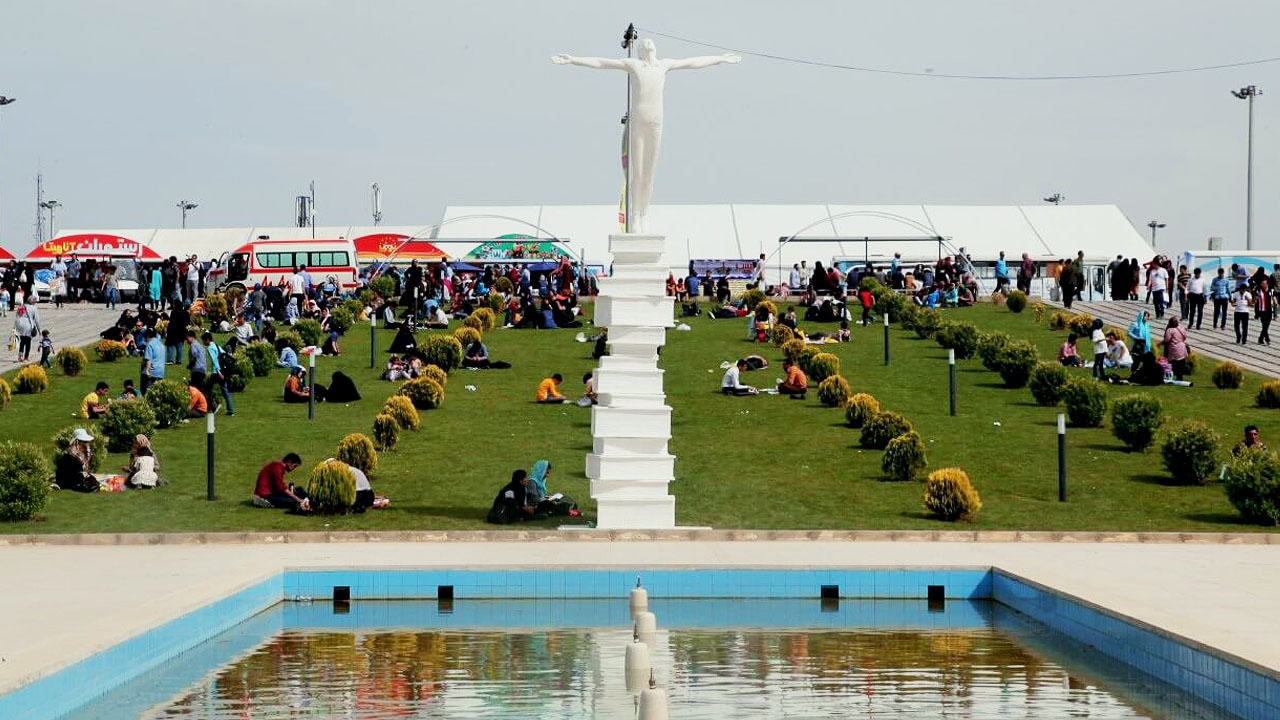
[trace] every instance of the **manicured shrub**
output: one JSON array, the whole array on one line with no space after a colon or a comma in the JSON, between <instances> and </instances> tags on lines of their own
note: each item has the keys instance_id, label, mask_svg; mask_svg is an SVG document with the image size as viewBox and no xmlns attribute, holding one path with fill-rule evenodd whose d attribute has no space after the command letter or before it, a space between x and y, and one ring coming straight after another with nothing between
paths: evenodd
<instances>
[{"instance_id":1,"label":"manicured shrub","mask_svg":"<svg viewBox=\"0 0 1280 720\"><path fill-rule=\"evenodd\" d=\"M320 462L311 471L308 482L307 492L312 510L324 514L345 513L355 501L356 489L355 477L345 462L330 459Z\"/></svg>"},{"instance_id":2,"label":"manicured shrub","mask_svg":"<svg viewBox=\"0 0 1280 720\"><path fill-rule=\"evenodd\" d=\"M495 292L491 292L486 295L483 307L490 310L495 313L495 317L505 309L506 303L506 299L500 294Z\"/></svg>"},{"instance_id":3,"label":"manicured shrub","mask_svg":"<svg viewBox=\"0 0 1280 720\"><path fill-rule=\"evenodd\" d=\"M875 303L873 309L877 316L889 315L890 322L898 322L902 317L905 311L910 305L905 296L889 289L885 289L875 294Z\"/></svg>"},{"instance_id":4,"label":"manicured shrub","mask_svg":"<svg viewBox=\"0 0 1280 720\"><path fill-rule=\"evenodd\" d=\"M473 313L462 320L462 327L473 329L478 335L484 327L484 320Z\"/></svg>"},{"instance_id":5,"label":"manicured shrub","mask_svg":"<svg viewBox=\"0 0 1280 720\"><path fill-rule=\"evenodd\" d=\"M1248 522L1274 526L1280 524L1280 459L1275 454L1259 450L1244 450L1230 460L1223 480L1227 498Z\"/></svg>"},{"instance_id":6,"label":"manicured shrub","mask_svg":"<svg viewBox=\"0 0 1280 720\"><path fill-rule=\"evenodd\" d=\"M1091 335L1094 317L1086 313L1080 313L1072 316L1068 323L1068 330L1076 333L1079 337L1086 338Z\"/></svg>"},{"instance_id":7,"label":"manicured shrub","mask_svg":"<svg viewBox=\"0 0 1280 720\"><path fill-rule=\"evenodd\" d=\"M967 474L959 468L944 468L931 472L926 481L924 491L924 506L929 512L943 520L952 521L972 521L982 506L980 497Z\"/></svg>"},{"instance_id":8,"label":"manicured shrub","mask_svg":"<svg viewBox=\"0 0 1280 720\"><path fill-rule=\"evenodd\" d=\"M483 306L476 308L471 315L478 317L482 321L481 332L487 332L496 328L498 324L498 315L495 309L487 306Z\"/></svg>"},{"instance_id":9,"label":"manicured shrub","mask_svg":"<svg viewBox=\"0 0 1280 720\"><path fill-rule=\"evenodd\" d=\"M126 345L122 342L107 339L103 339L94 344L94 351L100 361L107 362L113 362L121 358L125 357L128 353Z\"/></svg>"},{"instance_id":10,"label":"manicured shrub","mask_svg":"<svg viewBox=\"0 0 1280 720\"><path fill-rule=\"evenodd\" d=\"M846 406L846 423L853 428L862 428L869 419L880 411L880 404L872 395L865 393L858 393L850 397Z\"/></svg>"},{"instance_id":11,"label":"manicured shrub","mask_svg":"<svg viewBox=\"0 0 1280 720\"><path fill-rule=\"evenodd\" d=\"M2 378L0 378L0 410L2 410L8 406L12 399L12 391L8 382Z\"/></svg>"},{"instance_id":12,"label":"manicured shrub","mask_svg":"<svg viewBox=\"0 0 1280 720\"><path fill-rule=\"evenodd\" d=\"M777 317L777 309L774 302L766 299L756 304L755 310L758 310L763 307L770 316Z\"/></svg>"},{"instance_id":13,"label":"manicured shrub","mask_svg":"<svg viewBox=\"0 0 1280 720\"><path fill-rule=\"evenodd\" d=\"M881 411L867 419L863 424L859 441L861 446L865 448L881 450L895 437L914 430L911 422L898 413L891 411Z\"/></svg>"},{"instance_id":14,"label":"manicured shrub","mask_svg":"<svg viewBox=\"0 0 1280 720\"><path fill-rule=\"evenodd\" d=\"M221 366L229 391L239 393L244 391L254 375L253 364L246 348L242 346L236 349L235 353L223 353L220 357Z\"/></svg>"},{"instance_id":15,"label":"manicured shrub","mask_svg":"<svg viewBox=\"0 0 1280 720\"><path fill-rule=\"evenodd\" d=\"M881 464L882 471L888 476L898 481L908 481L914 479L918 473L924 469L927 463L925 447L918 433L911 431L894 438L889 442L885 449Z\"/></svg>"},{"instance_id":16,"label":"manicured shrub","mask_svg":"<svg viewBox=\"0 0 1280 720\"><path fill-rule=\"evenodd\" d=\"M1043 320L1044 315L1046 311L1046 307L1042 301L1037 300L1032 303L1032 310L1036 324L1040 324Z\"/></svg>"},{"instance_id":17,"label":"manicured shrub","mask_svg":"<svg viewBox=\"0 0 1280 720\"><path fill-rule=\"evenodd\" d=\"M399 393L409 398L416 409L433 409L439 407L442 403L444 394L441 386L433 380L425 376L408 381L401 385Z\"/></svg>"},{"instance_id":18,"label":"manicured shrub","mask_svg":"<svg viewBox=\"0 0 1280 720\"><path fill-rule=\"evenodd\" d=\"M1218 467L1220 450L1220 437L1207 425L1199 421L1189 420L1181 423L1167 433L1161 451L1164 466L1177 483L1203 485L1209 483Z\"/></svg>"},{"instance_id":19,"label":"manicured shrub","mask_svg":"<svg viewBox=\"0 0 1280 720\"><path fill-rule=\"evenodd\" d=\"M325 335L319 322L313 319L308 318L299 320L294 326L294 329L301 338L304 346L316 346L320 345Z\"/></svg>"},{"instance_id":20,"label":"manicured shrub","mask_svg":"<svg viewBox=\"0 0 1280 720\"><path fill-rule=\"evenodd\" d=\"M135 436L141 434L149 437L154 434L157 424L155 415L149 404L144 399L112 401L100 422L98 430L107 436L108 449L112 452L127 452L131 447Z\"/></svg>"},{"instance_id":21,"label":"manicured shrub","mask_svg":"<svg viewBox=\"0 0 1280 720\"><path fill-rule=\"evenodd\" d=\"M1220 389L1234 389L1239 388L1243 381L1244 375L1243 371L1239 366L1234 363L1228 361L1218 364L1214 369L1212 375L1212 381L1214 385Z\"/></svg>"},{"instance_id":22,"label":"manicured shrub","mask_svg":"<svg viewBox=\"0 0 1280 720\"><path fill-rule=\"evenodd\" d=\"M108 448L107 439L102 431L90 432L93 438L90 444L90 472L97 472L101 469L102 463ZM62 454L71 443L76 430L84 426L69 426L54 434L51 439L55 454Z\"/></svg>"},{"instance_id":23,"label":"manicured shrub","mask_svg":"<svg viewBox=\"0 0 1280 720\"><path fill-rule=\"evenodd\" d=\"M839 374L840 366L840 359L832 353L818 352L808 358L807 363L805 363L802 356L801 365L806 374L812 382L821 382L829 377Z\"/></svg>"},{"instance_id":24,"label":"manicured shrub","mask_svg":"<svg viewBox=\"0 0 1280 720\"><path fill-rule=\"evenodd\" d=\"M176 380L166 379L158 381L151 385L143 399L150 407L154 415L156 423L159 428L166 428L179 424L185 418L189 399L186 385Z\"/></svg>"},{"instance_id":25,"label":"manicured shrub","mask_svg":"<svg viewBox=\"0 0 1280 720\"><path fill-rule=\"evenodd\" d=\"M0 441L0 521L12 522L30 520L39 514L45 507L53 472L53 468L46 455L36 446L26 442Z\"/></svg>"},{"instance_id":26,"label":"manicured shrub","mask_svg":"<svg viewBox=\"0 0 1280 720\"><path fill-rule=\"evenodd\" d=\"M245 348L254 376L259 377L264 377L269 375L272 369L276 367L277 353L270 344L261 341L251 343Z\"/></svg>"},{"instance_id":27,"label":"manicured shrub","mask_svg":"<svg viewBox=\"0 0 1280 720\"><path fill-rule=\"evenodd\" d=\"M1068 378L1067 369L1060 364L1056 363L1039 363L1033 370L1029 379L1029 388L1037 404L1043 406L1055 406L1061 401L1064 386Z\"/></svg>"},{"instance_id":28,"label":"manicured shrub","mask_svg":"<svg viewBox=\"0 0 1280 720\"><path fill-rule=\"evenodd\" d=\"M353 314L343 306L334 307L330 312L329 321L329 328L340 335L344 335L353 325L355 321Z\"/></svg>"},{"instance_id":29,"label":"manicured shrub","mask_svg":"<svg viewBox=\"0 0 1280 720\"><path fill-rule=\"evenodd\" d=\"M368 474L374 472L378 465L378 457L372 440L366 435L359 433L354 433L344 436L339 442L337 448L337 459L361 470Z\"/></svg>"},{"instance_id":30,"label":"manicured shrub","mask_svg":"<svg viewBox=\"0 0 1280 720\"><path fill-rule=\"evenodd\" d=\"M230 306L226 295L219 293L207 294L204 300L205 313L211 323L215 326L225 320L229 319Z\"/></svg>"},{"instance_id":31,"label":"manicured shrub","mask_svg":"<svg viewBox=\"0 0 1280 720\"><path fill-rule=\"evenodd\" d=\"M463 355L463 349L461 343L453 336L441 334L432 334L427 337L423 349L427 364L435 365L446 371L460 367Z\"/></svg>"},{"instance_id":32,"label":"manicured shrub","mask_svg":"<svg viewBox=\"0 0 1280 720\"><path fill-rule=\"evenodd\" d=\"M1188 353L1188 356L1184 359L1185 371L1185 375L1194 375L1198 367L1203 363L1198 353L1193 351Z\"/></svg>"},{"instance_id":33,"label":"manicured shrub","mask_svg":"<svg viewBox=\"0 0 1280 720\"><path fill-rule=\"evenodd\" d=\"M383 299L394 299L396 294L396 284L395 279L387 275L380 275L370 280L369 285L373 292Z\"/></svg>"},{"instance_id":34,"label":"manicured shrub","mask_svg":"<svg viewBox=\"0 0 1280 720\"><path fill-rule=\"evenodd\" d=\"M804 340L797 337L787 341L782 344L782 348L785 358L797 362L800 356L807 348Z\"/></svg>"},{"instance_id":35,"label":"manicured shrub","mask_svg":"<svg viewBox=\"0 0 1280 720\"><path fill-rule=\"evenodd\" d=\"M163 341L167 333L168 325L168 321L163 319L157 321L154 328L158 337Z\"/></svg>"},{"instance_id":36,"label":"manicured shrub","mask_svg":"<svg viewBox=\"0 0 1280 720\"><path fill-rule=\"evenodd\" d=\"M374 416L373 427L373 432L379 451L390 451L396 446L400 429L395 418L387 413L380 413Z\"/></svg>"},{"instance_id":37,"label":"manicured shrub","mask_svg":"<svg viewBox=\"0 0 1280 720\"><path fill-rule=\"evenodd\" d=\"M473 327L468 325L464 325L453 332L453 336L458 340L464 349L469 346L472 342L477 341L481 339L481 335L480 331Z\"/></svg>"},{"instance_id":38,"label":"manicured shrub","mask_svg":"<svg viewBox=\"0 0 1280 720\"><path fill-rule=\"evenodd\" d=\"M1034 345L1025 341L1012 341L1001 350L999 357L999 373L1006 387L1015 389L1025 386L1029 380L1031 374L1038 362L1038 355Z\"/></svg>"},{"instance_id":39,"label":"manicured shrub","mask_svg":"<svg viewBox=\"0 0 1280 720\"><path fill-rule=\"evenodd\" d=\"M1013 340L1008 334L1001 332L990 332L988 333L980 333L977 346L977 354L985 368L994 372L999 372L999 359L1004 348Z\"/></svg>"},{"instance_id":40,"label":"manicured shrub","mask_svg":"<svg viewBox=\"0 0 1280 720\"><path fill-rule=\"evenodd\" d=\"M957 359L965 359L971 357L976 353L979 339L979 333L973 324L966 322L947 322L935 334L935 341L944 348L953 349Z\"/></svg>"},{"instance_id":41,"label":"manicured shrub","mask_svg":"<svg viewBox=\"0 0 1280 720\"><path fill-rule=\"evenodd\" d=\"M1070 323L1073 316L1069 313L1058 311L1054 311L1049 318L1049 325L1052 329L1059 330L1066 330Z\"/></svg>"},{"instance_id":42,"label":"manicured shrub","mask_svg":"<svg viewBox=\"0 0 1280 720\"><path fill-rule=\"evenodd\" d=\"M48 377L46 371L38 365L33 364L22 367L15 377L14 388L20 394L35 394L42 393L48 388Z\"/></svg>"},{"instance_id":43,"label":"manicured shrub","mask_svg":"<svg viewBox=\"0 0 1280 720\"><path fill-rule=\"evenodd\" d=\"M1026 294L1019 290L1013 290L1006 295L1005 304L1006 308L1012 312L1016 313L1020 313L1025 309L1027 302L1027 298Z\"/></svg>"},{"instance_id":44,"label":"manicured shrub","mask_svg":"<svg viewBox=\"0 0 1280 720\"><path fill-rule=\"evenodd\" d=\"M420 376L429 378L435 381L443 388L447 385L448 373L438 366L429 364L423 367L420 372Z\"/></svg>"},{"instance_id":45,"label":"manicured shrub","mask_svg":"<svg viewBox=\"0 0 1280 720\"><path fill-rule=\"evenodd\" d=\"M897 320L903 330L914 332L919 311L918 307L911 303L906 303L899 313Z\"/></svg>"},{"instance_id":46,"label":"manicured shrub","mask_svg":"<svg viewBox=\"0 0 1280 720\"><path fill-rule=\"evenodd\" d=\"M1154 442L1155 435L1163 421L1162 408L1158 400L1146 395L1134 395L1117 400L1112 406L1112 433L1132 450L1143 451Z\"/></svg>"},{"instance_id":47,"label":"manicured shrub","mask_svg":"<svg viewBox=\"0 0 1280 720\"><path fill-rule=\"evenodd\" d=\"M63 346L56 354L54 358L54 363L61 368L64 374L68 376L78 376L88 364L87 356L81 350L75 347L67 346Z\"/></svg>"},{"instance_id":48,"label":"manicured shrub","mask_svg":"<svg viewBox=\"0 0 1280 720\"><path fill-rule=\"evenodd\" d=\"M290 329L281 329L277 333L274 343L274 349L277 354L281 352L285 347L292 347L296 352L301 350L304 346L303 340L299 333Z\"/></svg>"},{"instance_id":49,"label":"manicured shrub","mask_svg":"<svg viewBox=\"0 0 1280 720\"><path fill-rule=\"evenodd\" d=\"M772 333L771 341L774 347L784 348L785 344L795 339L795 335L789 326L779 324L775 324Z\"/></svg>"},{"instance_id":50,"label":"manicured shrub","mask_svg":"<svg viewBox=\"0 0 1280 720\"><path fill-rule=\"evenodd\" d=\"M399 428L411 430L417 430L421 425L420 415L409 398L403 395L393 395L388 397L379 412L391 415L396 421Z\"/></svg>"},{"instance_id":51,"label":"manicured shrub","mask_svg":"<svg viewBox=\"0 0 1280 720\"><path fill-rule=\"evenodd\" d=\"M925 308L917 311L914 316L913 323L913 329L919 338L925 339L931 339L943 323L941 314L938 310Z\"/></svg>"},{"instance_id":52,"label":"manicured shrub","mask_svg":"<svg viewBox=\"0 0 1280 720\"><path fill-rule=\"evenodd\" d=\"M765 293L759 289L752 289L746 291L741 295L741 299L745 304L748 310L754 310L757 304L758 304L766 299Z\"/></svg>"},{"instance_id":53,"label":"manicured shrub","mask_svg":"<svg viewBox=\"0 0 1280 720\"><path fill-rule=\"evenodd\" d=\"M1087 378L1076 377L1069 380L1063 387L1062 398L1065 404L1068 418L1074 427L1097 427L1101 425L1106 414L1107 406L1107 397L1106 386L1099 381Z\"/></svg>"},{"instance_id":54,"label":"manicured shrub","mask_svg":"<svg viewBox=\"0 0 1280 720\"><path fill-rule=\"evenodd\" d=\"M838 407L844 405L851 393L851 389L848 380L841 375L830 375L818 384L818 398L821 403L829 407Z\"/></svg>"},{"instance_id":55,"label":"manicured shrub","mask_svg":"<svg viewBox=\"0 0 1280 720\"><path fill-rule=\"evenodd\" d=\"M1258 406L1265 408L1280 408L1280 381L1276 380L1272 380L1263 383L1256 396L1256 402ZM22 392L20 383L18 392ZM21 383L21 373L18 380Z\"/></svg>"},{"instance_id":56,"label":"manicured shrub","mask_svg":"<svg viewBox=\"0 0 1280 720\"><path fill-rule=\"evenodd\" d=\"M365 302L361 299L355 298L349 298L341 302L340 306L348 311L353 319L353 323L367 321Z\"/></svg>"},{"instance_id":57,"label":"manicured shrub","mask_svg":"<svg viewBox=\"0 0 1280 720\"><path fill-rule=\"evenodd\" d=\"M991 304L997 307L1003 307L1006 302L1006 294L1002 291L995 291L990 296L990 300Z\"/></svg>"},{"instance_id":58,"label":"manicured shrub","mask_svg":"<svg viewBox=\"0 0 1280 720\"><path fill-rule=\"evenodd\" d=\"M507 277L500 277L495 280L493 286L496 291L509 295L514 293L514 286L511 280Z\"/></svg>"}]
</instances>

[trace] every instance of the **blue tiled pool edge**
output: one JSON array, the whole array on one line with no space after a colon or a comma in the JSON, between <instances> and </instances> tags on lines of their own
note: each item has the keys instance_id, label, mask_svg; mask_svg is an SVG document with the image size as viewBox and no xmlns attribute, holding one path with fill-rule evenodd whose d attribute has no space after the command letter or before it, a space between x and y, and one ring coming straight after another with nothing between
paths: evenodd
<instances>
[{"instance_id":1,"label":"blue tiled pool edge","mask_svg":"<svg viewBox=\"0 0 1280 720\"><path fill-rule=\"evenodd\" d=\"M434 599L440 586L452 586L456 599L624 598L640 573L653 598L816 598L822 585L837 585L842 598L924 599L929 585L944 585L948 599L993 599L1107 655L1245 718L1280 718L1280 674L1248 663L996 568L916 568L845 568L825 569L731 568L632 570L573 568L454 569L288 570L152 629L0 697L0 718L56 718L68 713L213 636L283 601L301 596L329 599L335 586L349 586L352 599Z\"/></svg>"}]
</instances>

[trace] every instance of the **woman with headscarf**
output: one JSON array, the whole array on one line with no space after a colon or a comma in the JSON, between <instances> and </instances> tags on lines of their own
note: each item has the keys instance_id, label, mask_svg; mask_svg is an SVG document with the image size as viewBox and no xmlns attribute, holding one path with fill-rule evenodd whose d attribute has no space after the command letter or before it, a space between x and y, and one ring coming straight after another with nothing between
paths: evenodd
<instances>
[{"instance_id":1,"label":"woman with headscarf","mask_svg":"<svg viewBox=\"0 0 1280 720\"><path fill-rule=\"evenodd\" d=\"M55 483L60 489L81 492L96 492L99 488L99 483L91 471L92 465L92 450L89 444L95 439L83 428L76 428L70 442L65 451L58 456L55 465Z\"/></svg>"},{"instance_id":2,"label":"woman with headscarf","mask_svg":"<svg viewBox=\"0 0 1280 720\"><path fill-rule=\"evenodd\" d=\"M522 469L517 469L513 473L510 481L502 488L494 499L486 518L487 522L497 524L507 524L522 520L527 520L533 515L534 507L527 499L528 487L528 473Z\"/></svg>"},{"instance_id":3,"label":"woman with headscarf","mask_svg":"<svg viewBox=\"0 0 1280 720\"><path fill-rule=\"evenodd\" d=\"M526 490L526 500L527 504L536 508L538 504L547 498L547 482L551 467L549 461L540 458L533 466L529 474Z\"/></svg>"},{"instance_id":4,"label":"woman with headscarf","mask_svg":"<svg viewBox=\"0 0 1280 720\"><path fill-rule=\"evenodd\" d=\"M126 485L132 488L153 488L160 482L158 477L159 463L148 437L142 434L137 434L134 439L131 449Z\"/></svg>"},{"instance_id":5,"label":"woman with headscarf","mask_svg":"<svg viewBox=\"0 0 1280 720\"><path fill-rule=\"evenodd\" d=\"M1127 334L1132 341L1131 353L1136 356L1141 355L1152 349L1150 333L1148 322L1149 313L1145 310L1140 310L1134 321L1127 330Z\"/></svg>"},{"instance_id":6,"label":"woman with headscarf","mask_svg":"<svg viewBox=\"0 0 1280 720\"><path fill-rule=\"evenodd\" d=\"M810 280L810 288L817 294L823 294L829 291L828 276L820 261L816 261L814 266L814 270Z\"/></svg>"}]
</instances>

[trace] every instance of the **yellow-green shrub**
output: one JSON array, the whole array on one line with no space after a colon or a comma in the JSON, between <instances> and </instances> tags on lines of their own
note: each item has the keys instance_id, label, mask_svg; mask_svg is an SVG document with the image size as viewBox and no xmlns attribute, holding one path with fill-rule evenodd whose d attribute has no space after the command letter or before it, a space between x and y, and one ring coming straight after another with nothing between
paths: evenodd
<instances>
[{"instance_id":1,"label":"yellow-green shrub","mask_svg":"<svg viewBox=\"0 0 1280 720\"><path fill-rule=\"evenodd\" d=\"M66 346L60 348L53 361L61 368L65 375L70 376L76 376L80 374L88 364L88 360L84 353L76 347Z\"/></svg>"},{"instance_id":2,"label":"yellow-green shrub","mask_svg":"<svg viewBox=\"0 0 1280 720\"><path fill-rule=\"evenodd\" d=\"M482 327L478 328L483 332L487 332L494 329L497 325L498 316L492 306L481 306L473 311L472 316L478 317L482 322Z\"/></svg>"},{"instance_id":3,"label":"yellow-green shrub","mask_svg":"<svg viewBox=\"0 0 1280 720\"><path fill-rule=\"evenodd\" d=\"M352 433L343 437L339 442L337 448L337 459L359 469L368 474L376 470L378 463L377 453L372 440L366 435L359 433Z\"/></svg>"},{"instance_id":4,"label":"yellow-green shrub","mask_svg":"<svg viewBox=\"0 0 1280 720\"><path fill-rule=\"evenodd\" d=\"M417 430L420 426L420 415L410 399L403 395L393 395L388 397L379 412L391 415L396 421L399 428Z\"/></svg>"},{"instance_id":5,"label":"yellow-green shrub","mask_svg":"<svg viewBox=\"0 0 1280 720\"><path fill-rule=\"evenodd\" d=\"M765 293L759 289L753 289L745 291L740 298L745 304L748 310L754 310L756 306L766 298Z\"/></svg>"},{"instance_id":6,"label":"yellow-green shrub","mask_svg":"<svg viewBox=\"0 0 1280 720\"><path fill-rule=\"evenodd\" d=\"M914 429L910 421L898 413L890 411L881 411L866 420L862 427L859 442L863 448L883 450L892 439Z\"/></svg>"},{"instance_id":7,"label":"yellow-green shrub","mask_svg":"<svg viewBox=\"0 0 1280 720\"><path fill-rule=\"evenodd\" d=\"M1232 389L1239 388L1243 381L1244 375L1243 371L1239 366L1234 363L1228 361L1221 363L1214 368L1212 375L1212 381L1214 385L1220 389Z\"/></svg>"},{"instance_id":8,"label":"yellow-green shrub","mask_svg":"<svg viewBox=\"0 0 1280 720\"><path fill-rule=\"evenodd\" d=\"M448 377L448 373L438 366L429 364L423 367L420 373L421 377L426 377L436 381L442 388L446 385Z\"/></svg>"},{"instance_id":9,"label":"yellow-green shrub","mask_svg":"<svg viewBox=\"0 0 1280 720\"><path fill-rule=\"evenodd\" d=\"M379 449L383 451L393 450L398 440L399 426L394 416L384 413L380 413L374 416L373 425L373 433Z\"/></svg>"},{"instance_id":10,"label":"yellow-green shrub","mask_svg":"<svg viewBox=\"0 0 1280 720\"><path fill-rule=\"evenodd\" d=\"M817 352L806 359L803 354L800 359L801 366L811 381L819 383L832 376L840 374L840 360L835 354L823 352Z\"/></svg>"},{"instance_id":11,"label":"yellow-green shrub","mask_svg":"<svg viewBox=\"0 0 1280 720\"><path fill-rule=\"evenodd\" d=\"M38 365L26 365L20 369L15 377L14 386L18 394L35 394L42 393L48 388L48 377L46 371Z\"/></svg>"},{"instance_id":12,"label":"yellow-green shrub","mask_svg":"<svg viewBox=\"0 0 1280 720\"><path fill-rule=\"evenodd\" d=\"M1199 421L1187 420L1168 432L1162 447L1162 457L1165 468L1177 483L1204 485L1211 481L1218 466L1220 447L1220 437L1207 425Z\"/></svg>"},{"instance_id":13,"label":"yellow-green shrub","mask_svg":"<svg viewBox=\"0 0 1280 720\"><path fill-rule=\"evenodd\" d=\"M784 341L781 346L785 358L792 360L794 362L798 360L800 356L807 348L804 340L794 336L791 340Z\"/></svg>"},{"instance_id":14,"label":"yellow-green shrub","mask_svg":"<svg viewBox=\"0 0 1280 720\"><path fill-rule=\"evenodd\" d=\"M957 520L972 521L982 506L980 496L965 472L958 468L943 468L930 473L925 484L923 500L926 510L944 520L953 521Z\"/></svg>"},{"instance_id":15,"label":"yellow-green shrub","mask_svg":"<svg viewBox=\"0 0 1280 720\"><path fill-rule=\"evenodd\" d=\"M0 410L2 410L9 405L12 399L12 391L8 382L2 378L0 378Z\"/></svg>"},{"instance_id":16,"label":"yellow-green shrub","mask_svg":"<svg viewBox=\"0 0 1280 720\"><path fill-rule=\"evenodd\" d=\"M818 387L818 398L821 403L829 407L844 406L851 393L851 388L848 380L841 375L832 375L821 381Z\"/></svg>"},{"instance_id":17,"label":"yellow-green shrub","mask_svg":"<svg viewBox=\"0 0 1280 720\"><path fill-rule=\"evenodd\" d=\"M307 493L313 510L320 513L342 513L349 509L355 500L356 490L356 478L345 462L338 460L326 460L319 463L312 469L308 482Z\"/></svg>"},{"instance_id":18,"label":"yellow-green shrub","mask_svg":"<svg viewBox=\"0 0 1280 720\"><path fill-rule=\"evenodd\" d=\"M889 442L882 457L881 468L886 475L896 480L905 481L914 479L917 473L924 469L926 465L926 454L925 447L919 434L914 431L910 431L894 438Z\"/></svg>"},{"instance_id":19,"label":"yellow-green shrub","mask_svg":"<svg viewBox=\"0 0 1280 720\"><path fill-rule=\"evenodd\" d=\"M23 521L32 519L44 509L49 491L49 481L53 474L53 468L45 454L37 447L29 443L5 441L0 443L0 521Z\"/></svg>"},{"instance_id":20,"label":"yellow-green shrub","mask_svg":"<svg viewBox=\"0 0 1280 720\"><path fill-rule=\"evenodd\" d=\"M103 339L94 344L94 351L100 361L109 362L113 362L126 356L128 351L126 345L122 342L107 339Z\"/></svg>"},{"instance_id":21,"label":"yellow-green shrub","mask_svg":"<svg viewBox=\"0 0 1280 720\"><path fill-rule=\"evenodd\" d=\"M880 411L880 404L872 395L865 393L858 393L850 397L846 405L846 421L850 427L857 429L863 427L865 422Z\"/></svg>"},{"instance_id":22,"label":"yellow-green shrub","mask_svg":"<svg viewBox=\"0 0 1280 720\"><path fill-rule=\"evenodd\" d=\"M444 395L443 388L435 381L425 376L405 382L400 388L399 394L408 397L416 409L433 409L438 407L442 404Z\"/></svg>"},{"instance_id":23,"label":"yellow-green shrub","mask_svg":"<svg viewBox=\"0 0 1280 720\"><path fill-rule=\"evenodd\" d=\"M475 331L477 335L484 329L485 324L482 318L479 317L474 313L465 317L462 323L462 327L469 328ZM457 334L455 331L455 337Z\"/></svg>"},{"instance_id":24,"label":"yellow-green shrub","mask_svg":"<svg viewBox=\"0 0 1280 720\"><path fill-rule=\"evenodd\" d=\"M427 337L423 347L423 353L427 364L435 365L447 371L459 367L463 357L463 348L458 339L450 335L438 334L432 334Z\"/></svg>"},{"instance_id":25,"label":"yellow-green shrub","mask_svg":"<svg viewBox=\"0 0 1280 720\"><path fill-rule=\"evenodd\" d=\"M1266 408L1280 408L1280 381L1272 380L1263 383L1256 396L1256 401L1258 406Z\"/></svg>"},{"instance_id":26,"label":"yellow-green shrub","mask_svg":"<svg viewBox=\"0 0 1280 720\"><path fill-rule=\"evenodd\" d=\"M481 332L473 326L467 325L458 328L454 331L453 335L460 343L464 349L472 343L481 340Z\"/></svg>"},{"instance_id":27,"label":"yellow-green shrub","mask_svg":"<svg viewBox=\"0 0 1280 720\"><path fill-rule=\"evenodd\" d=\"M774 347L782 348L787 343L795 339L795 335L789 326L779 324L775 324L772 332L772 336L771 340Z\"/></svg>"}]
</instances>

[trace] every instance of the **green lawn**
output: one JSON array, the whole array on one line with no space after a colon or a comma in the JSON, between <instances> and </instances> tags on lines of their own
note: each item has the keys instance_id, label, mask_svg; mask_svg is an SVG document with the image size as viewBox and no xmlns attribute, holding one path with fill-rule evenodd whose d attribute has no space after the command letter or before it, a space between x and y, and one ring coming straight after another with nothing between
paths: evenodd
<instances>
[{"instance_id":1,"label":"green lawn","mask_svg":"<svg viewBox=\"0 0 1280 720\"><path fill-rule=\"evenodd\" d=\"M319 380L338 368L354 377L365 399L350 406L321 404L314 423L306 419L306 406L286 405L279 399L284 370L256 380L236 398L236 417L218 416L218 501L205 501L204 421L156 433L155 444L169 485L154 491L99 494L54 493L40 521L0 525L0 532L153 532L157 531L479 529L492 497L514 469L546 457L555 467L549 487L578 499L588 521L595 515L582 465L591 447L590 411L574 406L539 406L531 401L537 381L547 373L561 372L567 394L576 397L581 375L593 368L589 344L574 342L575 331L494 330L485 337L492 357L513 363L508 371L454 371L441 409L424 412L422 430L403 433L397 450L382 454L374 488L393 499L389 509L342 517L306 517L253 508L248 502L258 467L292 449L305 459L293 481L304 482L307 468L330 454L346 432L369 432L373 414L393 388L368 367L368 327L359 325L344 339L341 359L320 359ZM972 527L990 529L1243 531L1266 530L1239 522L1220 486L1180 487L1166 485L1158 451L1127 453L1107 428L1068 431L1070 503L1057 503L1055 409L1035 406L1027 389L1008 390L975 359L960 362L958 417L948 416L946 350L894 328L891 367L882 365L882 329L854 327L854 342L833 348L855 390L872 392L885 407L905 413L926 440L930 467L959 466L971 474L985 505ZM720 362L757 351L775 365L743 377L762 387L781 375L779 350L745 342L745 321L695 318L692 332L670 331L663 357L669 403L674 409L672 451L676 456L678 523L726 528L942 529L953 527L923 514L920 483L887 482L879 473L880 452L857 448L858 432L843 426L843 411L822 407L813 392L803 403L776 396L733 398L719 395ZM71 417L81 396L104 378L117 390L123 377L138 375L136 360L92 364L82 376L68 379L55 370L47 394L17 397L0 415L0 435L48 446L52 432L77 422ZM1233 444L1245 423L1259 424L1264 438L1280 443L1280 413L1252 406L1261 377L1249 375L1241 390L1218 391L1201 368L1194 388L1144 388L1163 401L1169 415L1202 418ZM946 313L1035 341L1044 357L1052 357L1060 334L1037 326L1032 315L983 305ZM125 456L111 456L106 468L123 466ZM1112 387L1113 398L1139 390ZM379 331L379 344L385 348L392 333Z\"/></svg>"}]
</instances>

